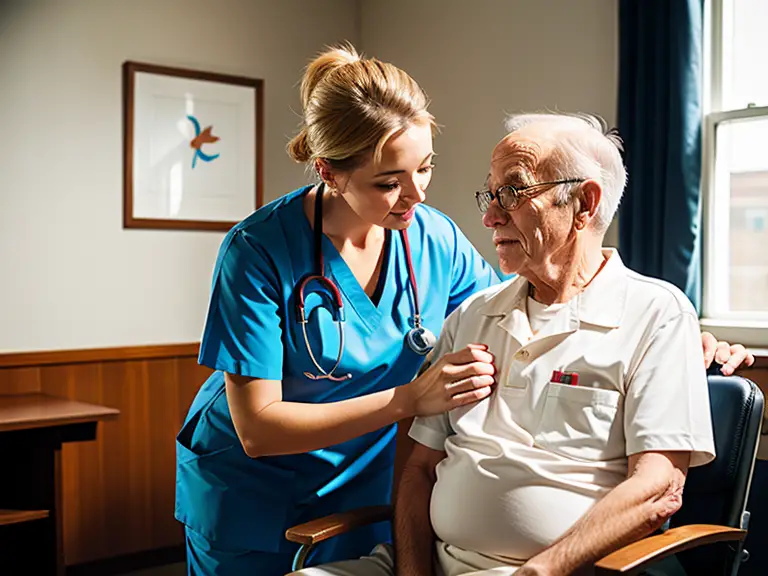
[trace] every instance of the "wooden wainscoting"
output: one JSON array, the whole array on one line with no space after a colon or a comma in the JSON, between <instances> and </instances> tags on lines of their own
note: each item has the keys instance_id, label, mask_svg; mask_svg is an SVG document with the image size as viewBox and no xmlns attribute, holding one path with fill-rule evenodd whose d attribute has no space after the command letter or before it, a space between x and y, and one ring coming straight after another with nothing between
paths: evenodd
<instances>
[{"instance_id":1,"label":"wooden wainscoting","mask_svg":"<svg viewBox=\"0 0 768 576\"><path fill-rule=\"evenodd\" d=\"M742 376L751 380L761 388L766 398L766 404L768 404L768 356L760 355L762 356L756 356L755 364L751 367L742 369L737 371L737 374Z\"/></svg>"},{"instance_id":2,"label":"wooden wainscoting","mask_svg":"<svg viewBox=\"0 0 768 576\"><path fill-rule=\"evenodd\" d=\"M756 358L755 364L751 367L738 370L737 374L751 380L761 388L766 398L766 402L768 405L768 356L760 356Z\"/></svg>"},{"instance_id":3,"label":"wooden wainscoting","mask_svg":"<svg viewBox=\"0 0 768 576\"><path fill-rule=\"evenodd\" d=\"M197 364L198 343L176 345L29 353L0 354L0 394L17 394L36 391L120 409L118 420L99 424L96 441L63 445L63 508L65 561L68 566L181 545L183 541L183 530L173 517L175 493L175 437L198 388L212 371Z\"/></svg>"},{"instance_id":4,"label":"wooden wainscoting","mask_svg":"<svg viewBox=\"0 0 768 576\"><path fill-rule=\"evenodd\" d=\"M18 394L37 391L120 409L118 420L100 423L96 441L63 446L63 497L65 562L70 566L96 563L100 560L177 547L183 543L182 527L173 519L175 480L175 436L197 390L211 371L197 364L198 343L176 345L11 354L0 354L0 394ZM754 367L739 372L761 386L768 397L768 357L760 357Z\"/></svg>"},{"instance_id":5,"label":"wooden wainscoting","mask_svg":"<svg viewBox=\"0 0 768 576\"><path fill-rule=\"evenodd\" d=\"M757 356L755 364L751 367L737 371L737 374L749 379L761 388L765 397L766 406L766 410L764 415L761 442L758 452L758 458L762 460L768 460L768 356Z\"/></svg>"}]
</instances>

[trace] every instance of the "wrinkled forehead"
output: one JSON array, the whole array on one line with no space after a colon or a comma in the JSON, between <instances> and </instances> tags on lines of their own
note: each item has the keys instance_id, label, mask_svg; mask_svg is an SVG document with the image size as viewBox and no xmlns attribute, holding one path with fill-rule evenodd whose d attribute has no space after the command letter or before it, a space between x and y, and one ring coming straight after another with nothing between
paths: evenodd
<instances>
[{"instance_id":1,"label":"wrinkled forehead","mask_svg":"<svg viewBox=\"0 0 768 576\"><path fill-rule=\"evenodd\" d=\"M537 181L545 161L551 152L552 146L544 139L532 137L525 128L510 134L500 141L494 149L492 154L489 178L489 184L496 186L505 184L522 185L529 185Z\"/></svg>"}]
</instances>

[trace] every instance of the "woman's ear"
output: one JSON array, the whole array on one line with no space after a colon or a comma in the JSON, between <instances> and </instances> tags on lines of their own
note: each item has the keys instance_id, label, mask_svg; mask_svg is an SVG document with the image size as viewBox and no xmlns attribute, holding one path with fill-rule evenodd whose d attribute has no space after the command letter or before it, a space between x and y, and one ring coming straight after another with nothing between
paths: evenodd
<instances>
[{"instance_id":1,"label":"woman's ear","mask_svg":"<svg viewBox=\"0 0 768 576\"><path fill-rule=\"evenodd\" d=\"M336 188L335 183L336 185L335 179L334 172L330 165L326 160L322 159L317 159L315 162L315 169L320 179L330 188Z\"/></svg>"},{"instance_id":2,"label":"woman's ear","mask_svg":"<svg viewBox=\"0 0 768 576\"><path fill-rule=\"evenodd\" d=\"M599 183L593 180L586 180L580 187L575 200L575 217L574 219L577 230L583 230L595 218L602 195L602 189Z\"/></svg>"}]
</instances>

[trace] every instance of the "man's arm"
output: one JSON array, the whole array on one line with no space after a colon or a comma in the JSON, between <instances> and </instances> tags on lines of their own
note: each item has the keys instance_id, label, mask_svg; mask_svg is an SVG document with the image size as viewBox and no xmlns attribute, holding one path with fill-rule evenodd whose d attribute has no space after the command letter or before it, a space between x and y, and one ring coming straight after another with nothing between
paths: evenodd
<instances>
[{"instance_id":1,"label":"man's arm","mask_svg":"<svg viewBox=\"0 0 768 576\"><path fill-rule=\"evenodd\" d=\"M391 496L391 502L396 503L403 470L411 455L415 442L408 434L413 422L413 418L399 420L395 444L396 448L395 455L393 480Z\"/></svg>"},{"instance_id":2,"label":"man's arm","mask_svg":"<svg viewBox=\"0 0 768 576\"><path fill-rule=\"evenodd\" d=\"M432 490L436 480L435 470L438 463L445 458L445 452L432 449L416 442L407 461L400 480L395 509L395 529L394 533L396 556L396 575L401 576L430 576L433 572L434 535L430 519L430 502Z\"/></svg>"},{"instance_id":3,"label":"man's arm","mask_svg":"<svg viewBox=\"0 0 768 576\"><path fill-rule=\"evenodd\" d=\"M608 554L655 531L681 507L683 488L690 458L690 451L670 452L644 452L630 456L628 460L629 473L627 478L596 504L550 547L532 558L515 574L521 576L545 575L550 576L571 574L580 569L588 566Z\"/></svg>"}]
</instances>

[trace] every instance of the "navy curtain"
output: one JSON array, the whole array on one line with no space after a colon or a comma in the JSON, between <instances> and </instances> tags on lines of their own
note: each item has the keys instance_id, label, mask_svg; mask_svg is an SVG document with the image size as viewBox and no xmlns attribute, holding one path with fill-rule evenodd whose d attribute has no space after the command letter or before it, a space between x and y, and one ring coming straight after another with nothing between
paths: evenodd
<instances>
[{"instance_id":1,"label":"navy curtain","mask_svg":"<svg viewBox=\"0 0 768 576\"><path fill-rule=\"evenodd\" d=\"M641 273L669 281L684 291L698 309L700 297L700 197L703 48L703 0L621 0L619 7L620 60L619 81L619 131L625 141L625 160L628 170L629 182L620 210L619 231L621 255L628 266Z\"/></svg>"}]
</instances>

